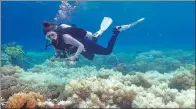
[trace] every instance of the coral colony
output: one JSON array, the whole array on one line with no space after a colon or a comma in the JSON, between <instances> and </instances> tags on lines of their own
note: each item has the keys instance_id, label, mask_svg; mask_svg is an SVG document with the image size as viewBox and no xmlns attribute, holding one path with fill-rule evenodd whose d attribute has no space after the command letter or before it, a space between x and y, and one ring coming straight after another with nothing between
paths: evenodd
<instances>
[{"instance_id":1,"label":"coral colony","mask_svg":"<svg viewBox=\"0 0 196 109\"><path fill-rule=\"evenodd\" d=\"M21 67L6 63L12 63L13 60L3 59L9 61L9 62L4 63L0 69L1 75L1 105L5 108L20 108L24 107L31 108L94 108L195 108L195 69L193 57L194 53L180 50L172 51L154 51L140 53L133 57L131 57L132 53L118 53L118 60L112 55L104 58L100 56L96 57L96 63L87 66L88 61L84 60L77 65L69 66L63 61L57 61L51 62L47 57L42 64L37 64L32 67L25 70ZM6 46L3 52L4 56L2 58L12 57L23 58L24 53L23 49L18 49L18 46L14 46L16 50L17 55L12 55L12 49L8 50ZM119 64L124 58L127 58L123 65L109 66L113 63ZM131 62L127 57L133 58ZM39 55L35 55L34 58L39 57ZM105 63L99 63L105 60Z\"/></svg>"}]
</instances>

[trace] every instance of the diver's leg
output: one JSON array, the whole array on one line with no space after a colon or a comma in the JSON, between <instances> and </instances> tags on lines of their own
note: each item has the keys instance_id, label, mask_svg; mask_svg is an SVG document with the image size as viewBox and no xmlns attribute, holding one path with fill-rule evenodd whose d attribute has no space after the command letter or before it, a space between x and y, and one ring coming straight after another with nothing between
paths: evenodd
<instances>
[{"instance_id":1,"label":"diver's leg","mask_svg":"<svg viewBox=\"0 0 196 109\"><path fill-rule=\"evenodd\" d=\"M129 29L131 27L132 27L140 22L144 20L144 18L143 18L141 19L140 19L137 21L127 25L116 26L113 30L113 34L108 44L107 48L104 47L95 43L93 43L89 42L87 45L89 50L93 53L101 55L110 55L108 54L112 53L113 48L116 41L116 39L119 33L122 31Z\"/></svg>"},{"instance_id":2,"label":"diver's leg","mask_svg":"<svg viewBox=\"0 0 196 109\"><path fill-rule=\"evenodd\" d=\"M107 48L104 47L95 43L90 42L92 41L86 42L88 43L87 46L89 47L86 49L93 53L100 55L107 55L111 54L115 43L118 35L120 32L118 29L114 28L112 37L111 38L109 42L108 41L108 45Z\"/></svg>"}]
</instances>

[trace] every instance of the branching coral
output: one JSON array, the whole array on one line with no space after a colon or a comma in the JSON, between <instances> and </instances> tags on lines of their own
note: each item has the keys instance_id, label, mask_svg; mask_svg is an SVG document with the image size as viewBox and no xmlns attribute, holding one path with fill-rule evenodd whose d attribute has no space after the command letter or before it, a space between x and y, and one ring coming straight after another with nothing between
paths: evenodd
<instances>
[{"instance_id":1,"label":"branching coral","mask_svg":"<svg viewBox=\"0 0 196 109\"><path fill-rule=\"evenodd\" d=\"M1 66L8 65L12 64L11 63L11 57L6 54L3 52L1 54Z\"/></svg>"},{"instance_id":2,"label":"branching coral","mask_svg":"<svg viewBox=\"0 0 196 109\"><path fill-rule=\"evenodd\" d=\"M119 107L127 107L131 105L131 101L133 100L136 95L136 93L132 87L124 85L117 80L107 79L102 79L94 77L90 77L92 78L88 78L79 80L74 80L69 83L65 88L65 93L67 93L67 96L77 95L82 101L79 102L79 105L83 107L93 108L94 107L103 107L116 105ZM85 103L85 107L84 105Z\"/></svg>"},{"instance_id":3,"label":"branching coral","mask_svg":"<svg viewBox=\"0 0 196 109\"><path fill-rule=\"evenodd\" d=\"M134 108L151 108L162 107L166 108L173 107L177 108L182 107L195 107L195 103L193 101L195 100L194 95L195 90L191 89L194 84L195 77L193 68L187 65L188 70L182 68L177 70L172 73L159 73L158 71L138 72L131 73L124 75L120 72L109 69L103 69L98 70L94 67L87 66L74 68L74 67L67 66L62 62L55 62L53 63L47 60L43 65L37 65L28 72L24 72L23 70L16 70L19 68L8 66L2 67L0 71L1 71L3 75L3 79L0 81L11 82L5 87L3 82L3 93L11 91L15 93L23 90L23 92L33 91L37 91L44 95L45 99L49 98L61 100L67 100L60 103L61 104L66 104L66 106L76 108L117 108ZM38 104L43 106L47 103L53 107L60 107L62 106L57 104L59 103L53 103L48 101L44 103L40 102ZM180 91L176 89L169 89L172 88L179 88L176 86L180 86L185 90ZM158 59L162 57L156 52L154 56ZM14 78L9 80L10 76L8 75L16 75L17 73L18 77L12 76ZM5 69L10 69L10 71ZM163 61L159 61L160 63ZM64 89L64 93L62 92Z\"/></svg>"},{"instance_id":4,"label":"branching coral","mask_svg":"<svg viewBox=\"0 0 196 109\"><path fill-rule=\"evenodd\" d=\"M144 72L151 70L156 70L161 73L164 73L176 70L178 67L179 69L182 64L180 61L172 57L172 55L170 56L166 56L165 57L164 52L152 50L148 52L140 53L140 54L136 56L135 61L136 62L131 62L132 66L133 67L135 71L139 71Z\"/></svg>"},{"instance_id":5,"label":"branching coral","mask_svg":"<svg viewBox=\"0 0 196 109\"><path fill-rule=\"evenodd\" d=\"M33 73L31 74L27 74L22 78L20 79L29 79L36 80L39 75L43 79L36 82L42 82L42 84L44 80L47 81L51 81L53 83L65 84L69 82L70 80L78 78L82 78L92 76L97 74L98 72L95 67L87 66L79 67L75 68L73 67L69 67L65 65L65 62L50 62L48 59L46 62L40 65L36 65L31 69L27 70Z\"/></svg>"},{"instance_id":6,"label":"branching coral","mask_svg":"<svg viewBox=\"0 0 196 109\"><path fill-rule=\"evenodd\" d=\"M10 97L5 106L5 108L16 108L18 109L25 105L25 103L27 103L26 106L28 108L35 108L38 104L38 102L43 101L43 96L38 93L32 92L27 93L19 92L21 93L14 94L14 95Z\"/></svg>"},{"instance_id":7,"label":"branching coral","mask_svg":"<svg viewBox=\"0 0 196 109\"><path fill-rule=\"evenodd\" d=\"M1 91L3 99L4 97L6 100L11 93L11 91L10 93L11 89L13 89L13 87L17 85L17 78L19 73L24 72L24 70L17 66L6 65L0 68L1 78Z\"/></svg>"},{"instance_id":8,"label":"branching coral","mask_svg":"<svg viewBox=\"0 0 196 109\"><path fill-rule=\"evenodd\" d=\"M123 77L122 73L120 76L120 74L116 75L118 73L114 73L114 75L110 77L120 81L121 82L126 85L129 85L134 84L138 86L145 87L143 88L148 88L152 86L153 85L158 85L164 82L168 83L170 78L172 77L172 75L165 73L166 74L162 74L156 71L149 71L144 73L140 72L136 72L130 75L131 74L124 75Z\"/></svg>"},{"instance_id":9,"label":"branching coral","mask_svg":"<svg viewBox=\"0 0 196 109\"><path fill-rule=\"evenodd\" d=\"M25 60L26 59L25 55L25 51L24 53L22 46L18 45L15 44L17 43L8 43L7 45L3 45L3 48L5 53L13 58L17 58L21 60Z\"/></svg>"},{"instance_id":10,"label":"branching coral","mask_svg":"<svg viewBox=\"0 0 196 109\"><path fill-rule=\"evenodd\" d=\"M174 71L181 66L183 66L187 63L183 63L180 59L179 61L177 57L176 59L171 52L169 55L163 51L158 51L152 50L148 52L138 53L123 53L125 54L120 53L117 55L112 54L112 55L106 57L104 56L96 56L94 60L95 61L88 61L85 59L80 59L80 61L73 67L83 67L86 65L92 66L96 66L97 69L104 68L110 68L110 69L114 68L114 69L119 71L128 73L129 72L133 72L137 71L144 72L151 70L156 70L161 73L170 73L168 72ZM52 68L56 68L56 66L62 67L64 68L68 68L68 66L63 62L61 62L61 64L58 62L53 62L55 63L49 62L44 62L46 63L42 64L44 66L48 68L49 65L51 69ZM187 58L189 59L186 61L191 61L189 62L195 61L191 58ZM120 57L126 58L123 56L125 56L130 59L121 59ZM184 55L186 55L186 51L183 52L185 52ZM48 64L48 66L46 66L44 65ZM136 56L131 56L134 55ZM72 67L74 66L69 66Z\"/></svg>"},{"instance_id":11,"label":"branching coral","mask_svg":"<svg viewBox=\"0 0 196 109\"><path fill-rule=\"evenodd\" d=\"M195 72L190 71L185 69L186 68L181 67L180 69L176 70L173 74L173 78L171 78L171 80L169 84L170 87L180 89L178 90L184 89L188 89L192 87L193 86L195 86ZM194 71L194 68L193 69Z\"/></svg>"},{"instance_id":12,"label":"branching coral","mask_svg":"<svg viewBox=\"0 0 196 109\"><path fill-rule=\"evenodd\" d=\"M105 79L109 78L111 76L118 75L122 75L122 73L118 71L115 71L111 69L107 69L101 68L97 74L96 75L97 77Z\"/></svg>"},{"instance_id":13,"label":"branching coral","mask_svg":"<svg viewBox=\"0 0 196 109\"><path fill-rule=\"evenodd\" d=\"M5 75L12 76L16 74L18 74L24 72L24 70L18 66L6 65L2 67L1 66L0 71L1 75L7 76Z\"/></svg>"},{"instance_id":14,"label":"branching coral","mask_svg":"<svg viewBox=\"0 0 196 109\"><path fill-rule=\"evenodd\" d=\"M121 74L111 70L106 70L102 69L101 71L100 69L101 77L98 73L97 77L93 77L84 79L74 80L70 82L70 83L66 85L65 90L66 96L69 97L77 96L78 101L71 101L78 105L74 106L86 108L95 108L93 107L100 108L110 107L113 106L123 108L131 107L140 108L161 108L159 107L165 108L174 107L172 108L187 107L194 107L194 93L192 93L196 90L190 89L189 89L191 93L192 96L187 96L185 95L189 92L183 91L181 92L176 89L170 89L169 84L171 81L175 73L171 74L165 73L166 74L161 74L155 71L152 71L144 73L139 73L139 72L134 75L128 75L124 76ZM185 101L178 96L183 96L187 99L191 99L189 101ZM105 73L101 73L102 71ZM113 72L114 74L110 73Z\"/></svg>"},{"instance_id":15,"label":"branching coral","mask_svg":"<svg viewBox=\"0 0 196 109\"><path fill-rule=\"evenodd\" d=\"M195 90L191 89L181 91L181 92L176 89L170 89L170 85L171 81L175 79L180 72L191 72L187 75L194 74L194 69L190 71L185 69L179 69L171 74L165 73L166 74L161 74L156 71L150 71L145 73L137 72L131 75L122 75L122 73L114 71L115 70L102 69L98 71L94 68L90 68L91 72L95 71L94 76L90 77L79 78L76 80L72 80L65 86L64 95L63 93L64 98L58 100L66 100L58 104L63 104L64 107L85 108L126 108L130 107L141 108L153 108L160 107L167 108L172 107L177 108L182 107L186 108L187 107L195 107L194 100L195 100L194 95ZM44 87L41 93L50 95L54 90L58 90L59 85L50 84L47 88L52 90L47 90L47 93ZM57 104L59 103L45 102L45 103L39 102L38 104L43 107L46 103L53 107L63 107L60 105ZM72 71L77 74L79 72L83 72L82 68L65 68L68 70ZM188 80L185 75L185 79L179 84L193 83L186 80ZM61 95L55 94L48 97L57 96L53 98L55 98ZM34 100L28 105L33 106ZM15 89L23 87L18 85ZM19 75L24 73L23 70ZM12 72L8 74L16 74ZM84 68L88 70L88 67ZM7 74L6 72L2 74ZM25 73L30 73L29 71ZM190 79L191 81L195 79ZM32 75L35 73L31 73ZM187 76L191 78L193 77ZM36 89L31 89L34 90ZM61 93L63 92L58 92ZM32 97L35 98L37 97Z\"/></svg>"},{"instance_id":16,"label":"branching coral","mask_svg":"<svg viewBox=\"0 0 196 109\"><path fill-rule=\"evenodd\" d=\"M10 63L13 65L17 65L24 68L30 67L28 66L31 64L28 59L24 50L23 51L23 47L20 45L18 45L14 42L10 42L10 43L2 45L2 52L3 52L10 57Z\"/></svg>"},{"instance_id":17,"label":"branching coral","mask_svg":"<svg viewBox=\"0 0 196 109\"><path fill-rule=\"evenodd\" d=\"M195 90L191 89L190 89L186 91L179 92L178 90L174 89L170 89L168 88L168 84L164 83L163 83L158 86L154 86L154 85L146 90L142 90L139 92L138 93L135 100L133 101L132 106L134 108L194 108L195 106Z\"/></svg>"},{"instance_id":18,"label":"branching coral","mask_svg":"<svg viewBox=\"0 0 196 109\"><path fill-rule=\"evenodd\" d=\"M123 73L126 73L128 69L126 64L124 63L119 63L121 64L117 64L117 66L113 68L115 71L119 71Z\"/></svg>"},{"instance_id":19,"label":"branching coral","mask_svg":"<svg viewBox=\"0 0 196 109\"><path fill-rule=\"evenodd\" d=\"M169 50L165 51L165 56L170 57L171 57L178 60L182 63L190 64L191 63L195 62L195 50L194 52L192 51L187 51L180 49L176 50Z\"/></svg>"},{"instance_id":20,"label":"branching coral","mask_svg":"<svg viewBox=\"0 0 196 109\"><path fill-rule=\"evenodd\" d=\"M195 89L189 89L187 90L182 90L180 94L179 92L179 94L175 99L176 103L178 104L180 108L195 108Z\"/></svg>"},{"instance_id":21,"label":"branching coral","mask_svg":"<svg viewBox=\"0 0 196 109\"><path fill-rule=\"evenodd\" d=\"M54 92L54 87L52 90L51 87L47 87L47 85L45 86L40 84L36 84L36 82L31 80L24 80L25 76L24 74L28 75L32 75L32 73L30 72L26 72L21 68L17 66L6 65L0 68L1 78L1 89L2 97L6 99L7 100L9 96L10 96L15 93L17 93L21 91L25 92L30 91L38 91L43 93L41 94L44 94L46 98L49 97L51 98L52 97L55 95L59 95L58 94L60 90L61 89L56 88ZM23 79L19 79L22 77L24 77ZM39 77L38 81L40 79ZM63 90L62 88L61 90Z\"/></svg>"}]
</instances>

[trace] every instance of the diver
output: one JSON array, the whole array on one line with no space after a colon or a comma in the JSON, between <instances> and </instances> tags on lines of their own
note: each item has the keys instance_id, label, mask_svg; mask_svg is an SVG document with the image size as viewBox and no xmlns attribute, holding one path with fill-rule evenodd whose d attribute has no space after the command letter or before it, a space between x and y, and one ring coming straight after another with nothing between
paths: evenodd
<instances>
[{"instance_id":1,"label":"diver","mask_svg":"<svg viewBox=\"0 0 196 109\"><path fill-rule=\"evenodd\" d=\"M137 21L127 25L117 26L114 27L112 36L108 43L107 47L104 47L96 43L98 37L102 35L105 30L112 24L112 19L108 17L104 17L100 26L100 30L93 34L92 33L80 28L78 28L75 26L71 26L64 24L62 24L58 26L52 23L47 24L47 23L43 24L44 28L45 38L50 41L55 50L55 54L54 58L59 57L59 52L65 52L65 54L67 54L71 55L68 59L72 62L73 62L77 61L80 54L81 54L86 58L90 60L93 60L95 54L100 55L108 55L112 53L114 45L118 36L120 32L124 31L144 20L144 18L137 20Z\"/></svg>"},{"instance_id":2,"label":"diver","mask_svg":"<svg viewBox=\"0 0 196 109\"><path fill-rule=\"evenodd\" d=\"M112 19L108 17L104 17L104 19L102 21L100 28L101 29L94 34L91 34L93 33L80 28L77 28L76 25L72 24L70 27L70 25L62 24L58 25L52 22L45 22L47 21L42 22L43 26L43 31L46 36L46 33L52 30L62 34L71 34L71 36L78 37L80 37L87 38L96 42L97 41L97 37L101 35L112 23ZM66 58L68 53L69 55L75 53L77 49L77 48L72 46L70 47L66 47L66 51L65 49L61 50L63 49L55 49L55 53L56 55L52 58L50 59L53 60L58 57L59 58ZM82 55L88 59L92 60L92 59L94 56L94 54L87 52L82 52ZM51 44L48 45L48 40L47 40L45 49L47 49L48 46L53 45ZM86 37L83 37L84 36Z\"/></svg>"}]
</instances>

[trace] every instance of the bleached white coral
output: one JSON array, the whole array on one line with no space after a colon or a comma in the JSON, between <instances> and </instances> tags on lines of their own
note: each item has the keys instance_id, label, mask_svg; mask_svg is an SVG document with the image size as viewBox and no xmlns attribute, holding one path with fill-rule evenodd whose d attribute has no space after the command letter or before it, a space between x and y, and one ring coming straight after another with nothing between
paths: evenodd
<instances>
[{"instance_id":1,"label":"bleached white coral","mask_svg":"<svg viewBox=\"0 0 196 109\"><path fill-rule=\"evenodd\" d=\"M168 84L167 83L163 83L157 86L154 86L154 85L150 88L147 90L153 93L156 97L161 97L162 98L162 102L166 104L168 101L174 101L176 96L177 96L178 92L178 90L174 89L170 89L168 88Z\"/></svg>"},{"instance_id":2,"label":"bleached white coral","mask_svg":"<svg viewBox=\"0 0 196 109\"><path fill-rule=\"evenodd\" d=\"M73 103L72 102L68 100L66 101L62 101L58 102L58 104L56 105L67 107L65 106L69 106Z\"/></svg>"},{"instance_id":3,"label":"bleached white coral","mask_svg":"<svg viewBox=\"0 0 196 109\"><path fill-rule=\"evenodd\" d=\"M46 106L50 107L50 108L54 107L55 104L51 101L45 101L44 104Z\"/></svg>"},{"instance_id":4,"label":"bleached white coral","mask_svg":"<svg viewBox=\"0 0 196 109\"><path fill-rule=\"evenodd\" d=\"M182 90L180 94L179 92L179 94L176 98L175 100L177 104L178 102L179 107L182 108L195 108L195 90L193 89L189 89L187 90Z\"/></svg>"},{"instance_id":5,"label":"bleached white coral","mask_svg":"<svg viewBox=\"0 0 196 109\"><path fill-rule=\"evenodd\" d=\"M106 105L114 106L115 105L121 106L131 105L131 101L133 100L136 95L136 92L135 92L137 88L136 89L132 89L136 87L127 86L117 80L113 78L104 79L95 77L90 77L90 78L75 80L70 81L70 83L65 86L65 93L68 93L69 96L71 96L75 94L77 94L79 98L81 98L83 101L79 103L79 106L84 107L92 107L90 108L97 107L106 107Z\"/></svg>"},{"instance_id":6,"label":"bleached white coral","mask_svg":"<svg viewBox=\"0 0 196 109\"><path fill-rule=\"evenodd\" d=\"M132 107L137 108L172 108L194 108L195 106L195 90L191 89L185 91L179 92L178 90L174 89L170 89L166 83L163 83L158 86L154 86L154 84L152 87L142 91L138 93L135 100L133 101L132 106Z\"/></svg>"},{"instance_id":7,"label":"bleached white coral","mask_svg":"<svg viewBox=\"0 0 196 109\"><path fill-rule=\"evenodd\" d=\"M24 72L24 70L18 66L6 65L2 66L4 67L0 67L0 71L1 75L7 76L5 75L11 76L16 75L20 73Z\"/></svg>"},{"instance_id":8,"label":"bleached white coral","mask_svg":"<svg viewBox=\"0 0 196 109\"><path fill-rule=\"evenodd\" d=\"M40 73L25 72L24 73L20 73L20 75L19 79L22 80L31 81L37 84L34 85L47 85L52 83L53 84L58 84L60 85L65 83L66 79L64 79L60 77L56 76L52 74L44 73L38 74Z\"/></svg>"},{"instance_id":9,"label":"bleached white coral","mask_svg":"<svg viewBox=\"0 0 196 109\"><path fill-rule=\"evenodd\" d=\"M173 71L173 76L170 81L169 86L173 88L182 89L188 89L192 87L193 86L195 86L195 74L188 70L182 67L179 69L177 69L174 73Z\"/></svg>"},{"instance_id":10,"label":"bleached white coral","mask_svg":"<svg viewBox=\"0 0 196 109\"><path fill-rule=\"evenodd\" d=\"M109 77L110 76L116 76L114 75L119 76L117 75L121 76L123 74L121 72L115 71L112 69L106 69L102 68L99 70L99 74L98 72L96 76L101 78L105 78L105 79Z\"/></svg>"},{"instance_id":11,"label":"bleached white coral","mask_svg":"<svg viewBox=\"0 0 196 109\"><path fill-rule=\"evenodd\" d=\"M65 101L60 101L58 105L74 105L75 107L92 108L99 108L114 107L118 108L129 107L153 108L159 107L168 108L172 107L176 108L183 107L195 107L195 103L193 101L195 100L194 96L195 90L190 89L190 82L192 85L194 78L190 76L195 74L186 69L177 71L171 74L168 73L162 74L156 71L149 71L144 73L140 72L130 75L129 74L125 75L119 72L112 70L106 69L96 70L95 67L91 67L87 66L78 68L69 67L64 64L64 62L60 62L50 63L49 61L41 65L38 65L32 69L26 72L19 73L19 79L32 81L36 84L48 84L46 83L64 84L68 83L65 87L64 95L67 100ZM183 80L177 84L182 84L186 85L188 83L189 87L188 90L181 91L181 92L176 89L171 89L171 85L172 81L178 77ZM54 106L50 100L47 106ZM181 73L184 75L177 75Z\"/></svg>"},{"instance_id":12,"label":"bleached white coral","mask_svg":"<svg viewBox=\"0 0 196 109\"><path fill-rule=\"evenodd\" d=\"M144 91L143 94L139 94L137 95L135 100L133 101L132 106L134 108L163 108L164 106L164 104L162 102L162 98L160 97L156 97L153 93L149 93Z\"/></svg>"},{"instance_id":13,"label":"bleached white coral","mask_svg":"<svg viewBox=\"0 0 196 109\"><path fill-rule=\"evenodd\" d=\"M175 102L171 101L169 101L165 106L165 108L179 108L179 104Z\"/></svg>"},{"instance_id":14,"label":"bleached white coral","mask_svg":"<svg viewBox=\"0 0 196 109\"><path fill-rule=\"evenodd\" d=\"M176 89L170 89L169 84L173 76L173 74L167 74L169 73L161 74L155 71L148 71L150 72L142 73L139 72L135 74L137 75L125 75L125 76L121 74L113 75L106 76L105 78L93 77L80 80L75 80L70 83L70 86L69 84L65 87L66 92L74 93L74 91L81 92L85 91L86 94L86 92L91 93L86 96L86 97L88 101L78 102L80 104L85 107L92 106L92 96L90 95L94 94L100 99L98 100L96 99L97 102L101 101L102 102L95 106L100 106L100 104L104 104L104 106L116 105L117 107L130 106L125 104L127 99L124 95L129 96L130 93L136 96L132 98L133 102L132 103L130 102L131 106L137 108L168 108L191 107L195 107L195 103L193 101L195 100L194 95L195 90L192 90L193 92L189 94L193 96L183 96L187 94L180 92ZM190 97L190 101L183 101L181 96L185 97L183 99L186 99ZM148 82L149 86L145 88L145 82ZM103 72L107 74L107 70L104 70L106 72ZM108 70L110 73L111 71ZM80 98L80 93L79 95Z\"/></svg>"},{"instance_id":15,"label":"bleached white coral","mask_svg":"<svg viewBox=\"0 0 196 109\"><path fill-rule=\"evenodd\" d=\"M124 84L129 85L136 84L134 85L141 86L147 88L151 87L153 85L158 85L162 83L168 83L170 78L173 76L170 74L164 73L166 74L162 74L156 71L149 71L144 73L140 72L136 72L135 74L129 75L130 74L124 75L120 74L111 76L111 77L116 79Z\"/></svg>"},{"instance_id":16,"label":"bleached white coral","mask_svg":"<svg viewBox=\"0 0 196 109\"><path fill-rule=\"evenodd\" d=\"M21 78L19 79L26 80L35 80L41 78L41 79L37 81L37 83L43 84L51 82L51 83L64 84L68 83L71 80L79 78L83 78L92 76L96 75L99 71L97 71L95 67L90 66L76 67L77 68L67 66L65 63L66 62L57 62L59 61L52 62L48 60L47 61L40 65L36 65L31 69L27 70L29 71L28 73L24 73L20 75Z\"/></svg>"}]
</instances>

